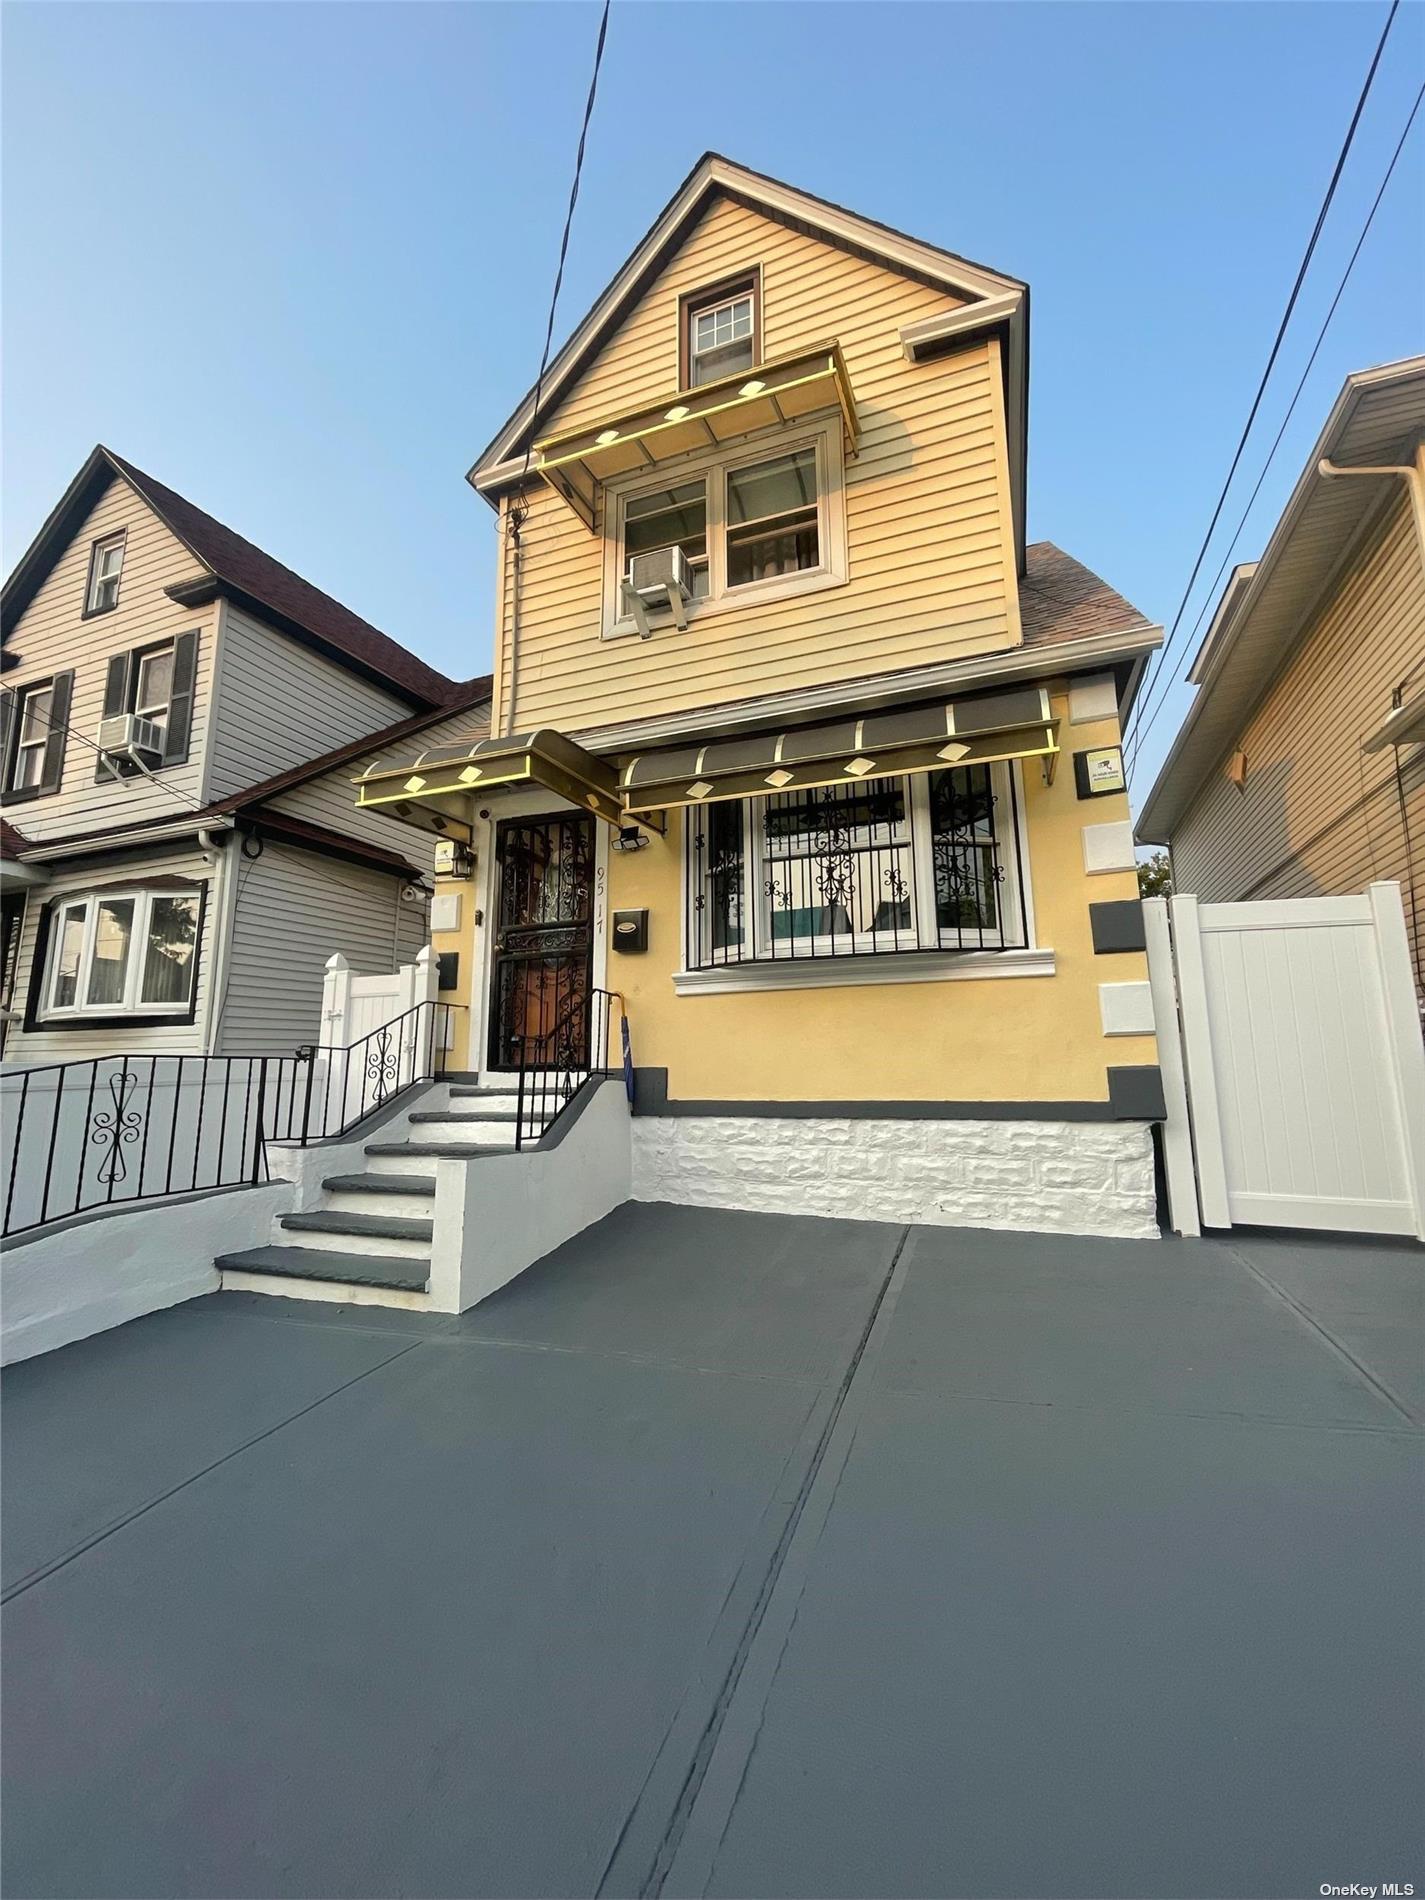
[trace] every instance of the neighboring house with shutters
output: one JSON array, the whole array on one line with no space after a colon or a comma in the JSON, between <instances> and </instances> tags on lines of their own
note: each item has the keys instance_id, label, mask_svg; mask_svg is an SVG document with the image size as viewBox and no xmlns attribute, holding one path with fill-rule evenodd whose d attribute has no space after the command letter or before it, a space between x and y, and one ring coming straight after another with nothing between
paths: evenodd
<instances>
[{"instance_id":1,"label":"neighboring house with shutters","mask_svg":"<svg viewBox=\"0 0 1425 1900\"><path fill-rule=\"evenodd\" d=\"M487 732L489 680L454 683L298 575L102 446L87 461L3 589L3 771L6 1060L30 1066L109 1054L266 1054L319 1039L323 964L339 950L356 971L383 972L413 958L426 941L433 843L386 817L352 810L350 777L383 744Z\"/></svg>"},{"instance_id":2,"label":"neighboring house with shutters","mask_svg":"<svg viewBox=\"0 0 1425 1900\"><path fill-rule=\"evenodd\" d=\"M1425 1003L1425 357L1416 357L1349 376L1260 559L1231 575L1188 677L1197 693L1138 819L1139 839L1170 846L1175 890L1214 902L1358 894L1379 878L1400 881L1419 995Z\"/></svg>"},{"instance_id":3,"label":"neighboring house with shutters","mask_svg":"<svg viewBox=\"0 0 1425 1900\"><path fill-rule=\"evenodd\" d=\"M361 783L361 808L458 828L472 844L473 886L433 940L471 971L469 1066L497 1079L527 1061L588 1059L591 992L624 997L637 1072L633 1183L639 1196L788 1210L1115 1233L1155 1233L1151 1126L1162 1106L1119 733L1160 630L1075 558L1026 534L1029 297L1024 283L710 154L701 161L549 367L538 415L528 396L476 461L469 480L501 522L492 739L475 745L393 742Z\"/></svg>"}]
</instances>

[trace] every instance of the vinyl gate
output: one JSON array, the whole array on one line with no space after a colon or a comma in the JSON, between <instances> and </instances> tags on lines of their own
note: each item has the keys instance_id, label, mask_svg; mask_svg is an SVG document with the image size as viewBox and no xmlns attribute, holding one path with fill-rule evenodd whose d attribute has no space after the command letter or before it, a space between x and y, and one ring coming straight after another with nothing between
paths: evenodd
<instances>
[{"instance_id":1,"label":"vinyl gate","mask_svg":"<svg viewBox=\"0 0 1425 1900\"><path fill-rule=\"evenodd\" d=\"M1188 895L1144 904L1160 1056L1168 1105L1165 1150L1173 1225L1184 1234L1238 1223L1425 1237L1425 1056L1398 884L1381 882L1361 896L1205 904Z\"/></svg>"}]
</instances>

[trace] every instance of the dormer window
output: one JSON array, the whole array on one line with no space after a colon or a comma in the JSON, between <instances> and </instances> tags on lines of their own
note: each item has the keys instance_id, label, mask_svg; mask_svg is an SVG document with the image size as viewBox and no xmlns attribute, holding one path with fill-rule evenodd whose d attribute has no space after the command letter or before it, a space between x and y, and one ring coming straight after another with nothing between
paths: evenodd
<instances>
[{"instance_id":1,"label":"dormer window","mask_svg":"<svg viewBox=\"0 0 1425 1900\"><path fill-rule=\"evenodd\" d=\"M681 298L680 387L697 387L753 367L761 358L760 293L759 274L754 271Z\"/></svg>"},{"instance_id":2,"label":"dormer window","mask_svg":"<svg viewBox=\"0 0 1425 1900\"><path fill-rule=\"evenodd\" d=\"M89 616L107 612L117 608L126 536L121 532L96 541L92 544L86 595L85 614Z\"/></svg>"}]
</instances>

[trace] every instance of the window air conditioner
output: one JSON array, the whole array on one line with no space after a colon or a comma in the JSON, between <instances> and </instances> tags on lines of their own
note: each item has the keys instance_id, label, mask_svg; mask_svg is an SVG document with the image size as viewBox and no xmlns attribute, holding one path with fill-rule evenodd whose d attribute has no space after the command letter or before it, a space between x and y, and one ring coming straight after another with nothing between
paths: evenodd
<instances>
[{"instance_id":1,"label":"window air conditioner","mask_svg":"<svg viewBox=\"0 0 1425 1900\"><path fill-rule=\"evenodd\" d=\"M622 588L624 610L634 618L644 638L651 633L646 611L650 608L669 608L679 629L687 627L686 605L692 598L692 579L690 566L681 547L674 546L632 556L629 565L629 575Z\"/></svg>"},{"instance_id":2,"label":"window air conditioner","mask_svg":"<svg viewBox=\"0 0 1425 1900\"><path fill-rule=\"evenodd\" d=\"M161 762L163 747L163 730L153 721L131 713L105 717L99 724L98 743L101 751L110 758L124 760L140 766Z\"/></svg>"}]
</instances>

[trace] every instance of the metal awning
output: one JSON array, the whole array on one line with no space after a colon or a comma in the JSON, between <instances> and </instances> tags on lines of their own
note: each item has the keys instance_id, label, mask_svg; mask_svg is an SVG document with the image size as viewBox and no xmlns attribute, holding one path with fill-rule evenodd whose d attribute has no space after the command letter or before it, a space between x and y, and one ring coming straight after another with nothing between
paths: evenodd
<instances>
[{"instance_id":1,"label":"metal awning","mask_svg":"<svg viewBox=\"0 0 1425 1900\"><path fill-rule=\"evenodd\" d=\"M629 814L819 787L878 776L891 776L1020 758L1041 758L1046 778L1051 778L1058 751L1049 695L1044 687L1032 686L874 712L829 723L716 740L637 755L626 763L617 777L622 803Z\"/></svg>"},{"instance_id":2,"label":"metal awning","mask_svg":"<svg viewBox=\"0 0 1425 1900\"><path fill-rule=\"evenodd\" d=\"M592 755L560 733L546 729L528 734L432 746L404 765L392 766L378 759L358 780L358 808L377 809L404 822L468 841L470 798L537 785L617 826L623 817L613 765Z\"/></svg>"},{"instance_id":3,"label":"metal awning","mask_svg":"<svg viewBox=\"0 0 1425 1900\"><path fill-rule=\"evenodd\" d=\"M592 531L595 525L599 485L616 476L659 465L694 450L717 447L757 431L800 419L827 408L840 408L847 454L854 454L858 438L855 403L840 346L834 342L690 389L673 392L648 407L547 438L535 445L535 468Z\"/></svg>"}]
</instances>

